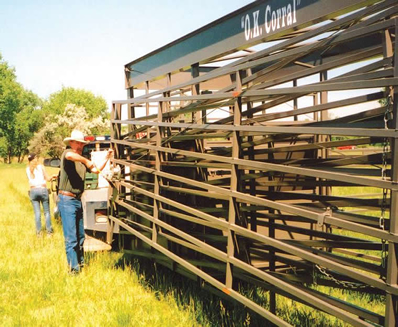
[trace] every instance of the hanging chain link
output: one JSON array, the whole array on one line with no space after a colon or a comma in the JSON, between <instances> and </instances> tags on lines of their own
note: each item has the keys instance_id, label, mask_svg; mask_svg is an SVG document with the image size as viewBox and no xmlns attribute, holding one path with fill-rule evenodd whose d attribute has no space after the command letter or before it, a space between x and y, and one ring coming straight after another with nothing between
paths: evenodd
<instances>
[{"instance_id":1,"label":"hanging chain link","mask_svg":"<svg viewBox=\"0 0 398 327\"><path fill-rule=\"evenodd\" d=\"M332 281L338 285L340 285L346 288L355 289L365 288L368 286L367 285L360 283L353 282L340 280L336 278L331 274L326 271L326 268L322 267L318 265L315 265L315 266L321 274L325 276L327 279Z\"/></svg>"},{"instance_id":2,"label":"hanging chain link","mask_svg":"<svg viewBox=\"0 0 398 327\"><path fill-rule=\"evenodd\" d=\"M340 285L346 288L356 289L363 288L368 287L362 283L358 283L340 280L336 278L331 274L327 272L325 268L318 265L315 265L319 272L329 280L333 281L338 285ZM389 139L384 137L383 145L382 160L382 165L381 176L382 180L387 180L387 160L388 154L390 150ZM384 188L381 206L381 214L379 220L379 225L382 230L385 230L385 219L387 204L388 193L388 189ZM388 129L388 124L393 118L392 106L393 102L391 94L389 94L387 98L387 103L386 110L384 114L384 121L385 129ZM381 239L382 245L381 264L384 269L386 265L387 254L387 250L386 239ZM313 270L313 279L316 280L316 274Z\"/></svg>"},{"instance_id":3,"label":"hanging chain link","mask_svg":"<svg viewBox=\"0 0 398 327\"><path fill-rule=\"evenodd\" d=\"M387 200L388 189L383 189L383 195L381 207L381 215L379 219L379 225L382 230L385 230L385 214L386 210ZM381 241L382 245L381 258L381 262L382 268L386 268L387 250L386 240L382 239Z\"/></svg>"},{"instance_id":4,"label":"hanging chain link","mask_svg":"<svg viewBox=\"0 0 398 327\"><path fill-rule=\"evenodd\" d=\"M389 151L388 139L386 137L384 140L382 158L382 163L381 176L382 180L386 180L387 178L387 154ZM386 210L387 202L388 189L384 188L383 190L383 194L381 206L381 212L379 220L379 227L384 230L385 230L385 214Z\"/></svg>"},{"instance_id":5,"label":"hanging chain link","mask_svg":"<svg viewBox=\"0 0 398 327\"><path fill-rule=\"evenodd\" d=\"M381 176L382 180L387 180L387 157L390 150L389 139L384 137L382 157L382 165ZM385 230L385 218L387 205L388 189L384 188L383 187L383 191L381 207L381 212L379 220L379 227L383 230ZM385 129L388 129L388 123L392 120L393 116L392 107L393 103L391 91L387 98L386 110L384 115L384 119ZM386 268L387 252L387 247L386 240L382 238L381 263L382 268Z\"/></svg>"},{"instance_id":6,"label":"hanging chain link","mask_svg":"<svg viewBox=\"0 0 398 327\"><path fill-rule=\"evenodd\" d=\"M386 110L384 114L384 117L385 129L388 129L388 122L392 120L393 118L393 108L392 110L393 104L393 100L391 91L387 97L387 101Z\"/></svg>"}]
</instances>

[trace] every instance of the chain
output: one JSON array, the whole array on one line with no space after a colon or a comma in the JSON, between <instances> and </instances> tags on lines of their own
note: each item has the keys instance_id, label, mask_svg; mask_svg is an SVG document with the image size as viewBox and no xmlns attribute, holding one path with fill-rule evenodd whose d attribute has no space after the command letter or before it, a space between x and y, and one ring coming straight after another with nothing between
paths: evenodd
<instances>
[{"instance_id":1,"label":"chain","mask_svg":"<svg viewBox=\"0 0 398 327\"><path fill-rule=\"evenodd\" d=\"M392 109L393 101L392 97L391 92L390 93L387 97L387 101L386 110L384 114L384 117L385 129L388 129L388 122L392 120L393 118L393 113Z\"/></svg>"},{"instance_id":2,"label":"chain","mask_svg":"<svg viewBox=\"0 0 398 327\"><path fill-rule=\"evenodd\" d=\"M383 146L382 159L382 165L381 176L382 180L387 180L387 155L389 152L389 138L384 138ZM385 230L385 218L387 203L388 189L383 188L383 194L381 206L381 212L379 220L379 227L383 230ZM393 118L392 106L393 102L391 92L390 93L387 98L386 110L384 115L384 119L385 129L388 129L388 125L389 121ZM381 240L382 245L381 256L381 265L384 269L386 265L387 254L387 250L386 239Z\"/></svg>"},{"instance_id":3,"label":"chain","mask_svg":"<svg viewBox=\"0 0 398 327\"><path fill-rule=\"evenodd\" d=\"M387 189L383 189L383 197L381 207L381 215L379 219L379 225L382 230L385 230L385 216L387 197L388 190ZM381 240L382 245L381 256L381 262L382 268L385 268L386 264L387 255L387 251L386 240L384 239Z\"/></svg>"},{"instance_id":4,"label":"chain","mask_svg":"<svg viewBox=\"0 0 398 327\"><path fill-rule=\"evenodd\" d=\"M297 272L297 267L293 266L290 265L290 268L293 273L293 274L297 276L298 275Z\"/></svg>"},{"instance_id":5,"label":"chain","mask_svg":"<svg viewBox=\"0 0 398 327\"><path fill-rule=\"evenodd\" d=\"M388 189L383 188L383 194L381 206L381 214L379 220L379 227L383 230L385 230L385 217L387 202ZM381 243L382 243L381 262L382 268L385 268L386 264L387 254L387 249L386 240L382 238ZM383 180L386 176L382 176Z\"/></svg>"},{"instance_id":6,"label":"chain","mask_svg":"<svg viewBox=\"0 0 398 327\"><path fill-rule=\"evenodd\" d=\"M322 275L324 275L327 279L332 281L336 283L338 285L340 285L346 288L355 289L365 288L368 286L361 283L358 283L340 280L336 278L325 270L327 269L318 265L315 265L315 266L319 271Z\"/></svg>"},{"instance_id":7,"label":"chain","mask_svg":"<svg viewBox=\"0 0 398 327\"><path fill-rule=\"evenodd\" d=\"M381 176L382 180L386 180L387 178L387 153L389 152L388 147L388 140L386 137L384 140L382 158L382 163ZM385 230L385 214L386 210L387 200L388 189L384 188L383 190L383 194L381 206L381 212L379 220L379 227L383 230Z\"/></svg>"}]
</instances>

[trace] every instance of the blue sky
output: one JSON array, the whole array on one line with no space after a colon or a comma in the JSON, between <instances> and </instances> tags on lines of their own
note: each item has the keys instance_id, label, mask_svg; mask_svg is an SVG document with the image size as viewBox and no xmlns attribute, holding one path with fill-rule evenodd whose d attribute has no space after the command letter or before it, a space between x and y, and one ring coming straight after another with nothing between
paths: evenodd
<instances>
[{"instance_id":1,"label":"blue sky","mask_svg":"<svg viewBox=\"0 0 398 327\"><path fill-rule=\"evenodd\" d=\"M59 91L63 86L81 88L103 96L109 105L112 100L126 99L123 70L125 64L146 54L227 14L254 1L252 0L175 0L171 1L159 0L146 1L128 0L70 0L66 1L56 0L0 0L0 52L3 58L8 64L16 69L17 79L25 88L32 91L42 98L46 98L52 93Z\"/></svg>"}]
</instances>

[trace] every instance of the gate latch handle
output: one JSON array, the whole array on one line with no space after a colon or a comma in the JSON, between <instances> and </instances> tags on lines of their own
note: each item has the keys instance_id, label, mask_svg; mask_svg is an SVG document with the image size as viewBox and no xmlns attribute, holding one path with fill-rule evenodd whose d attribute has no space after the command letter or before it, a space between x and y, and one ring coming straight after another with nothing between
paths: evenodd
<instances>
[{"instance_id":1,"label":"gate latch handle","mask_svg":"<svg viewBox=\"0 0 398 327\"><path fill-rule=\"evenodd\" d=\"M327 217L331 217L332 213L331 209L330 208L329 206L324 213L318 215L317 224L320 227L322 227L324 223L325 218Z\"/></svg>"}]
</instances>

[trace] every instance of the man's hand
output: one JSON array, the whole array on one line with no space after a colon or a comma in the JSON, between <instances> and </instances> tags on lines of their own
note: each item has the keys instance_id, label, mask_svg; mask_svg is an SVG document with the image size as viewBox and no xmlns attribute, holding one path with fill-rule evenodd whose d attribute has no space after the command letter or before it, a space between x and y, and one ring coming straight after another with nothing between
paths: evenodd
<instances>
[{"instance_id":1,"label":"man's hand","mask_svg":"<svg viewBox=\"0 0 398 327\"><path fill-rule=\"evenodd\" d=\"M113 150L112 149L108 149L108 152L106 156L107 159L111 158L113 155Z\"/></svg>"},{"instance_id":2,"label":"man's hand","mask_svg":"<svg viewBox=\"0 0 398 327\"><path fill-rule=\"evenodd\" d=\"M89 168L91 173L99 174L100 172L100 171L96 166L94 162L90 161L88 163L88 170Z\"/></svg>"},{"instance_id":3,"label":"man's hand","mask_svg":"<svg viewBox=\"0 0 398 327\"><path fill-rule=\"evenodd\" d=\"M100 170L94 165L95 166L91 169L91 173L99 174L100 172Z\"/></svg>"}]
</instances>

